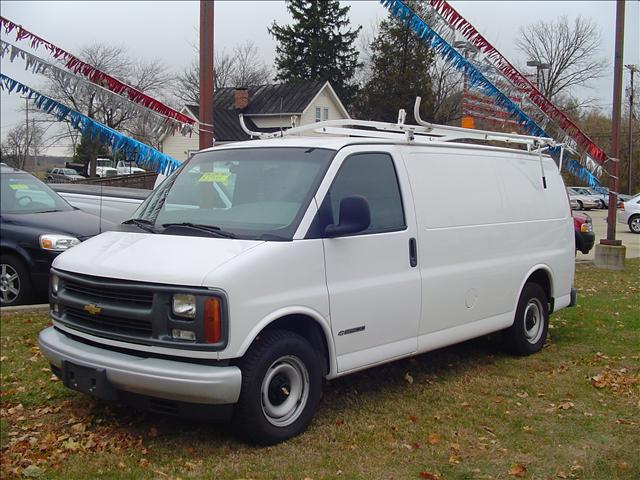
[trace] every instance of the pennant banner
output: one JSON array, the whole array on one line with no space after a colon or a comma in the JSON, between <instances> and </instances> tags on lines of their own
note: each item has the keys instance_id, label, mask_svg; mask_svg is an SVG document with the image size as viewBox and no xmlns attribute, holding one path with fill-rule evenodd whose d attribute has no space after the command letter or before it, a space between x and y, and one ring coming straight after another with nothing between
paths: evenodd
<instances>
[{"instance_id":1,"label":"pennant banner","mask_svg":"<svg viewBox=\"0 0 640 480\"><path fill-rule=\"evenodd\" d=\"M573 122L549 100L494 47L461 15L445 0L429 0L429 4L450 26L461 34L472 44L485 54L493 64L521 93L525 95L543 112L557 123L559 127L571 137L581 148L585 150L588 156L600 164L604 163L608 158L605 152L599 147Z\"/></svg>"},{"instance_id":2,"label":"pennant banner","mask_svg":"<svg viewBox=\"0 0 640 480\"><path fill-rule=\"evenodd\" d=\"M415 12L400 0L379 0L389 10L391 14L403 22L417 34L419 40L429 44L432 49L457 70L465 74L471 88L475 88L488 97L492 98L497 105L507 111L529 135L542 137L553 138L541 127L515 104L511 99L500 90L476 67L466 59L423 21ZM561 150L560 145L549 149L549 153L558 161ZM585 170L580 178L590 175L599 183L595 177L586 169L581 164L580 168Z\"/></svg>"},{"instance_id":3,"label":"pennant banner","mask_svg":"<svg viewBox=\"0 0 640 480\"><path fill-rule=\"evenodd\" d=\"M0 15L0 25L8 35L15 29L17 41L28 40L33 50L43 45L55 59L62 61L67 68L76 74L84 77L96 84L104 87L111 91L124 96L136 103L144 106L165 116L190 125L194 124L195 120L177 111L157 100L86 63L69 53L7 19Z\"/></svg>"},{"instance_id":4,"label":"pennant banner","mask_svg":"<svg viewBox=\"0 0 640 480\"><path fill-rule=\"evenodd\" d=\"M168 175L181 165L178 161L141 142L126 136L58 102L3 74L0 74L0 89L12 93L25 94L29 99L33 99L36 107L45 112L54 115L61 121L66 121L75 129L111 147L114 153L120 151L130 160L134 161L144 168L152 170L158 173Z\"/></svg>"},{"instance_id":5,"label":"pennant banner","mask_svg":"<svg viewBox=\"0 0 640 480\"><path fill-rule=\"evenodd\" d=\"M154 134L160 135L179 131L184 134L191 127L176 120L162 115L141 105L134 103L123 97L92 83L85 79L63 69L55 65L51 64L36 56L0 39L0 58L8 57L12 63L17 57L25 62L25 70L29 70L33 73L47 75L81 98L91 98L96 102L112 110L119 110L123 116L135 116L151 126Z\"/></svg>"}]
</instances>

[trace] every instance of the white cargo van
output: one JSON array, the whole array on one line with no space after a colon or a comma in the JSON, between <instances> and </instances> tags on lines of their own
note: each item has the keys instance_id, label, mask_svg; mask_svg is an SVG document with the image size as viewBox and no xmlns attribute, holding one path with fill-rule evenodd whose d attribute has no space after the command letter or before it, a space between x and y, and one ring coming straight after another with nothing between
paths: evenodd
<instances>
[{"instance_id":1,"label":"white cargo van","mask_svg":"<svg viewBox=\"0 0 640 480\"><path fill-rule=\"evenodd\" d=\"M353 121L318 123L315 131L334 135L296 136L304 126L283 135L209 149L196 154L152 193L120 231L105 232L60 255L53 265L50 296L53 326L40 333L38 344L66 386L102 398L138 403L154 411L174 414L204 412L229 414L237 431L248 440L266 444L282 441L305 430L319 405L322 381L404 357L415 355L500 330L514 353L524 355L539 351L546 339L549 313L574 304L574 231L564 183L553 160L539 152L460 143L451 140L482 138L520 143L530 150L545 146L549 140L448 128L438 129Z\"/></svg>"}]
</instances>

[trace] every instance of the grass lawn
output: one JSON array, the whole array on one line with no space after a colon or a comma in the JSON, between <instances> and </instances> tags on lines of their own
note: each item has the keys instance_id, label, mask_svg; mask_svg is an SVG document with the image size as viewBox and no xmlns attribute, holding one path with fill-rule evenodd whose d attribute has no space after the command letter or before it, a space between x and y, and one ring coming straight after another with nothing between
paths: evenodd
<instances>
[{"instance_id":1,"label":"grass lawn","mask_svg":"<svg viewBox=\"0 0 640 480\"><path fill-rule=\"evenodd\" d=\"M47 314L3 314L1 321L1 478L21 477L60 478L95 478L336 479L566 479L640 479L640 259L628 260L625 272L602 271L585 264L577 266L578 306L552 315L548 343L541 353L522 359L502 353L497 338L484 338L359 373L326 384L320 408L308 432L283 444L261 449L236 441L224 425L183 421L134 411L118 406L105 404L66 389L52 375L36 346L36 333L48 324Z\"/></svg>"}]
</instances>

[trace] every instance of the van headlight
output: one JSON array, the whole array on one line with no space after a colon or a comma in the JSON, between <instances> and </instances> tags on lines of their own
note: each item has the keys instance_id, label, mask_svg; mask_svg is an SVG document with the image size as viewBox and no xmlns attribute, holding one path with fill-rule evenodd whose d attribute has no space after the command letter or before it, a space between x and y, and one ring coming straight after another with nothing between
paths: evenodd
<instances>
[{"instance_id":1,"label":"van headlight","mask_svg":"<svg viewBox=\"0 0 640 480\"><path fill-rule=\"evenodd\" d=\"M58 252L67 250L72 247L79 244L80 240L74 237L70 236L55 234L42 234L39 238L40 247L45 250L54 251Z\"/></svg>"},{"instance_id":2,"label":"van headlight","mask_svg":"<svg viewBox=\"0 0 640 480\"><path fill-rule=\"evenodd\" d=\"M189 294L173 294L172 307L173 314L177 316L191 319L195 318L196 312L196 296Z\"/></svg>"}]
</instances>

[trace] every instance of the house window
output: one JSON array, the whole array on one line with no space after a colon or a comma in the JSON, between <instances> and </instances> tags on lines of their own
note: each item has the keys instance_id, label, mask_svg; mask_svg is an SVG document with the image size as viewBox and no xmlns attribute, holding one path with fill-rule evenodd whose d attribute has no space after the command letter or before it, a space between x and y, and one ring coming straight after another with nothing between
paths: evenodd
<instances>
[{"instance_id":1,"label":"house window","mask_svg":"<svg viewBox=\"0 0 640 480\"><path fill-rule=\"evenodd\" d=\"M323 110L323 120L326 121L329 119L329 109L325 107Z\"/></svg>"},{"instance_id":2,"label":"house window","mask_svg":"<svg viewBox=\"0 0 640 480\"><path fill-rule=\"evenodd\" d=\"M320 122L321 120L321 107L316 107L315 110L315 122Z\"/></svg>"}]
</instances>

